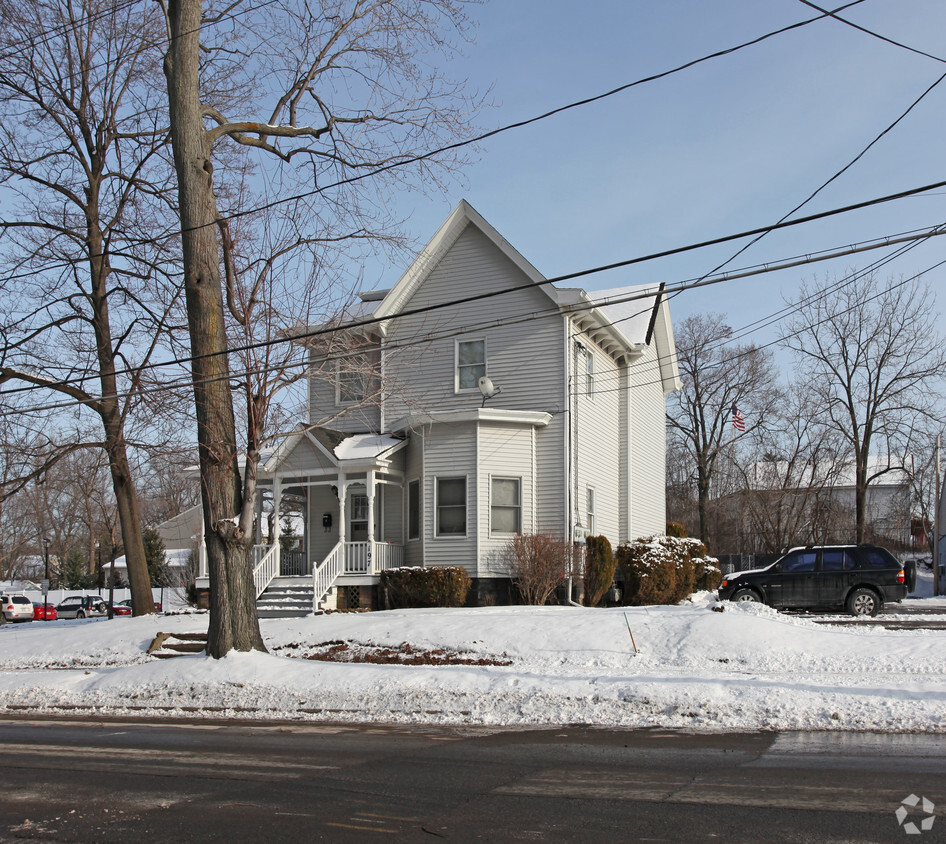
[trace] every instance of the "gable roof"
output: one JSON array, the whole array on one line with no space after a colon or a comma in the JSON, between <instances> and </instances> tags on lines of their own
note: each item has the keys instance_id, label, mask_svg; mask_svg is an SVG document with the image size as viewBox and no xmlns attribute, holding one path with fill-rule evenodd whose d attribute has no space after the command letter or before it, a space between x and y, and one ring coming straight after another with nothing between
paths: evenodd
<instances>
[{"instance_id":1,"label":"gable roof","mask_svg":"<svg viewBox=\"0 0 946 844\"><path fill-rule=\"evenodd\" d=\"M555 302L555 295L547 279L465 200L461 200L438 230L397 282L386 294L378 306L373 312L373 316L378 319L395 315L401 311L468 226L473 225L534 284Z\"/></svg>"}]
</instances>

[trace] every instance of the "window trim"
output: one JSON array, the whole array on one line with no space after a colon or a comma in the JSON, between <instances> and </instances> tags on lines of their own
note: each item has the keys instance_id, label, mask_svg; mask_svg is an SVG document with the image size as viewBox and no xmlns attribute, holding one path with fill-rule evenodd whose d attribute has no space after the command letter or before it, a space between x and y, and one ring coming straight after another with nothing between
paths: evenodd
<instances>
[{"instance_id":1,"label":"window trim","mask_svg":"<svg viewBox=\"0 0 946 844\"><path fill-rule=\"evenodd\" d=\"M496 475L489 475L489 535L494 536L512 536L523 533L523 480L521 476ZM498 505L494 503L494 492L493 485L494 481L515 481L517 485L517 505ZM514 531L498 530L493 527L493 513L494 507L500 507L506 510L516 509L518 527Z\"/></svg>"},{"instance_id":2,"label":"window trim","mask_svg":"<svg viewBox=\"0 0 946 844\"><path fill-rule=\"evenodd\" d=\"M488 375L488 351L487 338L484 336L480 337L455 338L454 386L456 393L467 394L478 390L478 384L475 384L471 387L461 387L460 382L460 344L483 343L483 355L482 364L464 364L465 367L482 365L484 377Z\"/></svg>"},{"instance_id":3,"label":"window trim","mask_svg":"<svg viewBox=\"0 0 946 844\"><path fill-rule=\"evenodd\" d=\"M408 481L407 488L407 536L408 542L420 540L423 532L422 486L420 478ZM412 489L416 489L417 523L417 531L416 535L411 535L411 493Z\"/></svg>"},{"instance_id":4,"label":"window trim","mask_svg":"<svg viewBox=\"0 0 946 844\"><path fill-rule=\"evenodd\" d=\"M596 384L595 369L595 358L593 352L589 349L585 349L584 353L585 357L585 396L593 399L595 395Z\"/></svg>"},{"instance_id":5,"label":"window trim","mask_svg":"<svg viewBox=\"0 0 946 844\"><path fill-rule=\"evenodd\" d=\"M335 360L334 377L335 406L342 407L357 405L367 399L369 383L371 376L371 372L365 370L348 373L342 373L342 359ZM362 375L360 395L354 398L348 399L342 399L342 378L343 374L350 375ZM364 364L370 367L371 363L365 355Z\"/></svg>"},{"instance_id":6,"label":"window trim","mask_svg":"<svg viewBox=\"0 0 946 844\"><path fill-rule=\"evenodd\" d=\"M466 539L469 534L469 478L467 474L459 475L446 474L444 475L434 475L433 480L434 503L433 507L434 519L434 538L439 539ZM440 520L439 483L443 480L462 480L464 484L464 533L441 533L440 528ZM452 507L459 507L459 505L442 505Z\"/></svg>"},{"instance_id":7,"label":"window trim","mask_svg":"<svg viewBox=\"0 0 946 844\"><path fill-rule=\"evenodd\" d=\"M586 536L590 536L594 535L596 514L596 488L593 486L586 486L585 514L587 522L585 529Z\"/></svg>"}]
</instances>

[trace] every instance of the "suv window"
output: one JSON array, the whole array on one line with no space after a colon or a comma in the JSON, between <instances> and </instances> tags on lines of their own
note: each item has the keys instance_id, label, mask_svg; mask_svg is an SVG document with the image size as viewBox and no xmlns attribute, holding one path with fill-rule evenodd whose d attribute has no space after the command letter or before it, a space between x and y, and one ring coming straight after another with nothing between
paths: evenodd
<instances>
[{"instance_id":1,"label":"suv window","mask_svg":"<svg viewBox=\"0 0 946 844\"><path fill-rule=\"evenodd\" d=\"M797 551L789 554L784 557L780 564L781 570L785 572L792 571L814 571L816 566L817 556L817 551Z\"/></svg>"},{"instance_id":2,"label":"suv window","mask_svg":"<svg viewBox=\"0 0 946 844\"><path fill-rule=\"evenodd\" d=\"M32 602L25 596L20 595L16 595L11 597L11 602L21 604L28 604Z\"/></svg>"},{"instance_id":3,"label":"suv window","mask_svg":"<svg viewBox=\"0 0 946 844\"><path fill-rule=\"evenodd\" d=\"M847 551L843 549L827 549L822 552L822 566L825 571L834 571L849 570L855 568L855 561L852 555Z\"/></svg>"},{"instance_id":4,"label":"suv window","mask_svg":"<svg viewBox=\"0 0 946 844\"><path fill-rule=\"evenodd\" d=\"M859 551L863 560L865 565L874 568L893 568L898 566L897 562L889 553L879 548L861 548Z\"/></svg>"}]
</instances>

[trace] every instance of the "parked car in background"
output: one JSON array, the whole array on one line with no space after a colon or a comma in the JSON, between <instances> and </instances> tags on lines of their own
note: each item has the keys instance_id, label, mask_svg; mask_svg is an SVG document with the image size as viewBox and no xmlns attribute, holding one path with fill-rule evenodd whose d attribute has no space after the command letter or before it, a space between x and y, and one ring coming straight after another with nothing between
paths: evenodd
<instances>
[{"instance_id":1,"label":"parked car in background","mask_svg":"<svg viewBox=\"0 0 946 844\"><path fill-rule=\"evenodd\" d=\"M113 615L124 616L129 616L133 613L131 607L125 604L125 602L120 602L112 604L112 609ZM109 607L107 603L105 607Z\"/></svg>"},{"instance_id":2,"label":"parked car in background","mask_svg":"<svg viewBox=\"0 0 946 844\"><path fill-rule=\"evenodd\" d=\"M791 549L777 561L762 569L732 573L724 578L718 590L718 598L740 602L761 602L777 608L834 610L843 609L856 616L876 616L888 602L900 602L908 593L907 575L903 565L887 549L873 545L847 545L843 546L810 546Z\"/></svg>"},{"instance_id":3,"label":"parked car in background","mask_svg":"<svg viewBox=\"0 0 946 844\"><path fill-rule=\"evenodd\" d=\"M88 617L103 616L107 614L107 604L100 596L70 596L66 598L55 608L59 618L71 619L76 618L82 619Z\"/></svg>"},{"instance_id":4,"label":"parked car in background","mask_svg":"<svg viewBox=\"0 0 946 844\"><path fill-rule=\"evenodd\" d=\"M58 617L55 606L51 604L47 603L46 604L34 602L32 605L33 607L33 620L56 620Z\"/></svg>"},{"instance_id":5,"label":"parked car in background","mask_svg":"<svg viewBox=\"0 0 946 844\"><path fill-rule=\"evenodd\" d=\"M22 594L2 594L0 598L0 623L7 622L23 622L32 621L34 613L32 603L26 595Z\"/></svg>"},{"instance_id":6,"label":"parked car in background","mask_svg":"<svg viewBox=\"0 0 946 844\"><path fill-rule=\"evenodd\" d=\"M116 606L124 606L128 608L130 613L132 606L132 601L129 599L118 603ZM158 601L154 601L155 612L159 613L162 612L162 604Z\"/></svg>"}]
</instances>

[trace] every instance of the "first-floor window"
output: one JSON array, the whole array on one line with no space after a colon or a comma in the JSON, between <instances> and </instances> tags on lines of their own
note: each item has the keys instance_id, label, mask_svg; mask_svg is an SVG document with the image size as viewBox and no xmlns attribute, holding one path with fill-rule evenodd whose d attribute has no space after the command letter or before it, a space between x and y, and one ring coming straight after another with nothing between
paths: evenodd
<instances>
[{"instance_id":1,"label":"first-floor window","mask_svg":"<svg viewBox=\"0 0 946 844\"><path fill-rule=\"evenodd\" d=\"M588 535L595 535L595 491L593 487L588 487L586 497L586 528Z\"/></svg>"},{"instance_id":2,"label":"first-floor window","mask_svg":"<svg viewBox=\"0 0 946 844\"><path fill-rule=\"evenodd\" d=\"M436 494L437 498L436 513L436 532L438 536L466 536L467 505L466 500L466 477L436 478Z\"/></svg>"},{"instance_id":3,"label":"first-floor window","mask_svg":"<svg viewBox=\"0 0 946 844\"><path fill-rule=\"evenodd\" d=\"M517 478L492 478L491 487L491 533L521 533L521 480Z\"/></svg>"},{"instance_id":4,"label":"first-floor window","mask_svg":"<svg viewBox=\"0 0 946 844\"><path fill-rule=\"evenodd\" d=\"M420 515L421 511L420 500L420 482L417 480L408 483L408 539L411 540L420 538Z\"/></svg>"}]
</instances>

